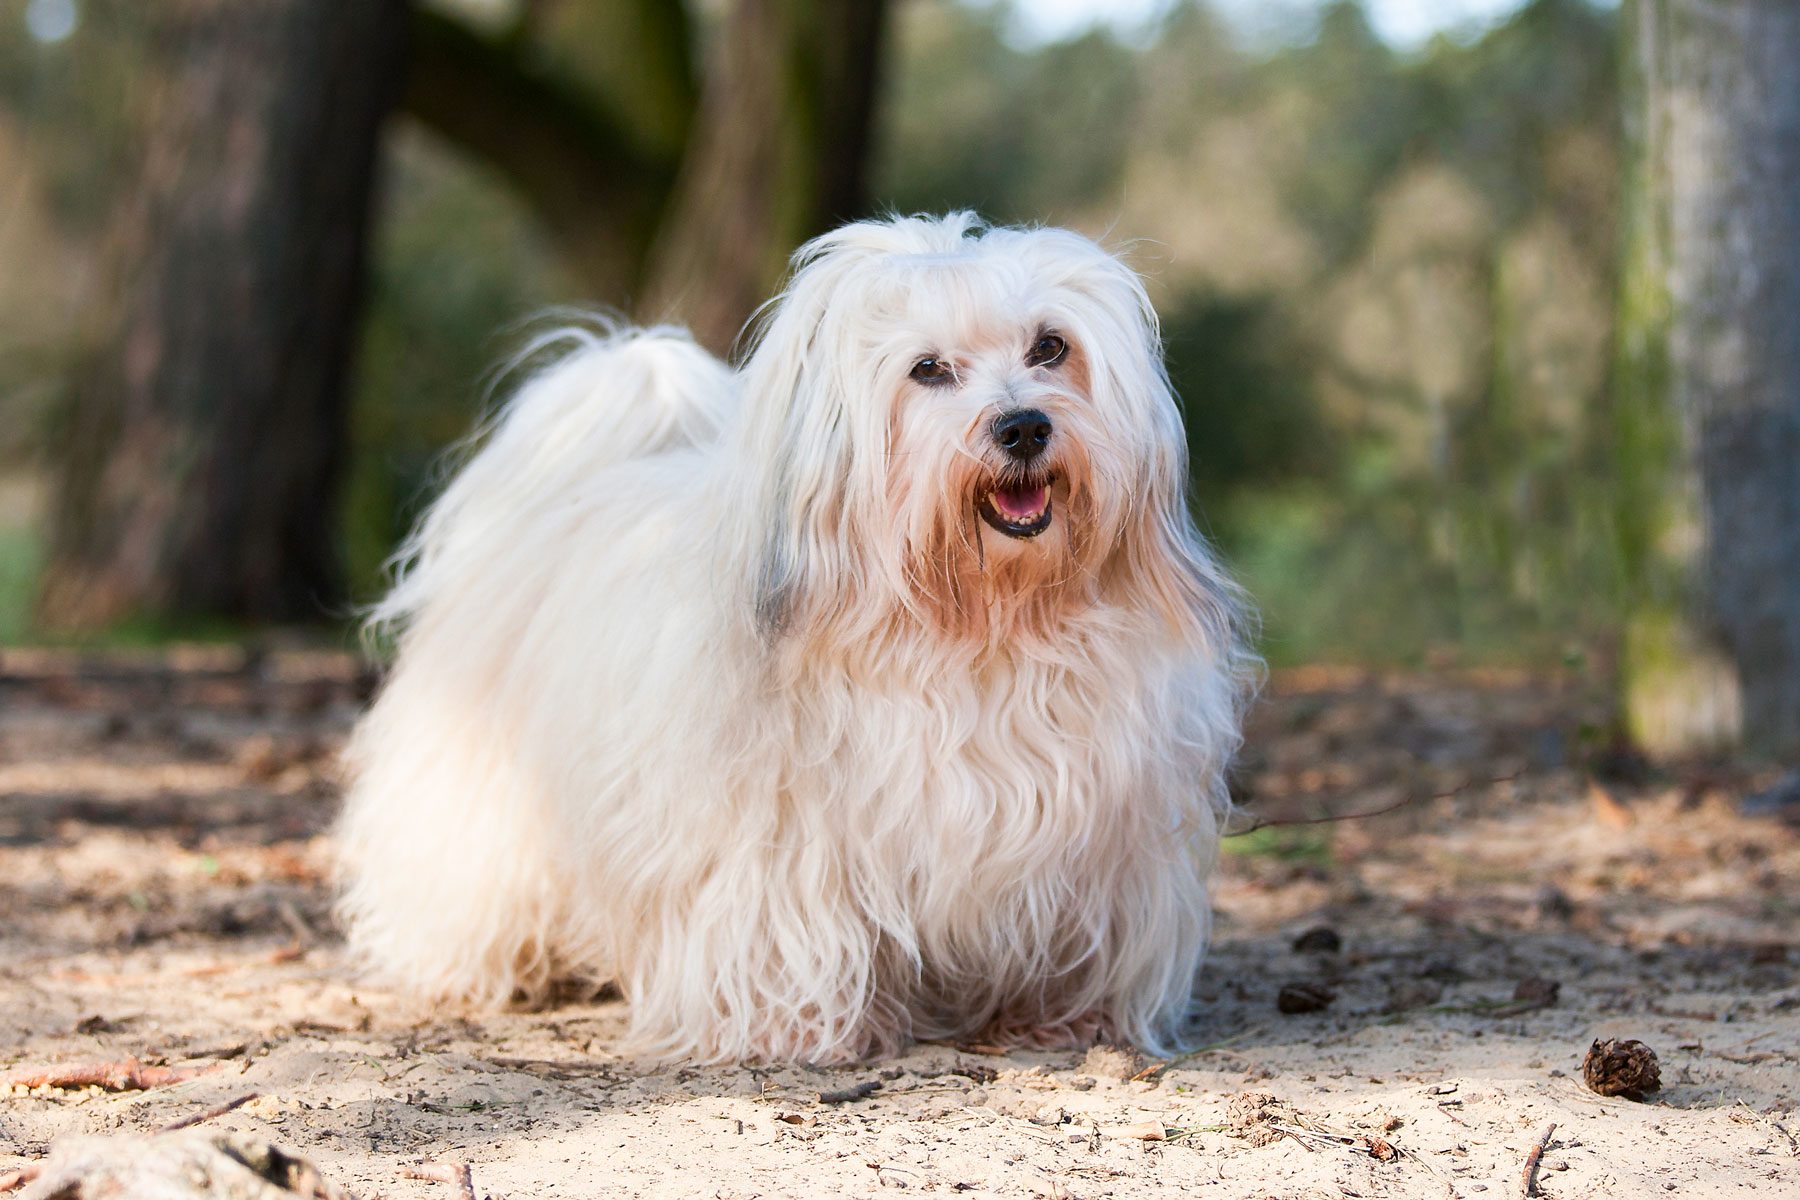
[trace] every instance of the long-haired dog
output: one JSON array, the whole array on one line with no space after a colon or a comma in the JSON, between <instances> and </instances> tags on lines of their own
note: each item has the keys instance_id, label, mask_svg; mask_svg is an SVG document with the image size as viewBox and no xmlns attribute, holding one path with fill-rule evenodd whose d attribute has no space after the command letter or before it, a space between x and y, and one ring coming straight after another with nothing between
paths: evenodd
<instances>
[{"instance_id":1,"label":"long-haired dog","mask_svg":"<svg viewBox=\"0 0 1800 1200\"><path fill-rule=\"evenodd\" d=\"M417 530L377 618L398 629L397 663L351 747L352 784L340 831L352 949L383 976L423 995L492 1004L541 993L559 975L616 982L631 1003L629 1048L708 1060L835 1062L888 1053L919 1037L1051 1046L1121 1038L1158 1054L1181 1044L1209 926L1207 880L1229 804L1224 779L1248 685L1236 591L1210 556L1185 504L1185 439L1149 301L1136 273L1085 238L1062 230L989 228L960 215L854 223L807 244L736 373L672 328L560 333L568 353L527 380Z\"/></svg>"}]
</instances>

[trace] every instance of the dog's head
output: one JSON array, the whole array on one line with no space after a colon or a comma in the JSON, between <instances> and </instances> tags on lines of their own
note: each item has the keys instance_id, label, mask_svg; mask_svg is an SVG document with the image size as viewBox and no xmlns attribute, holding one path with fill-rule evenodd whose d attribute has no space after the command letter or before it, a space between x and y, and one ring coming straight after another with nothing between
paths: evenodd
<instances>
[{"instance_id":1,"label":"dog's head","mask_svg":"<svg viewBox=\"0 0 1800 1200\"><path fill-rule=\"evenodd\" d=\"M1226 588L1195 533L1184 505L1185 438L1163 368L1154 313L1137 274L1091 241L1065 230L985 229L970 214L852 224L802 247L788 286L769 307L745 370L744 468L761 482L758 617L771 633L824 623L852 636L874 636L895 623L922 623L944 637L979 639L1049 635L1068 608L1106 601L1152 607L1188 633L1228 618Z\"/></svg>"}]
</instances>

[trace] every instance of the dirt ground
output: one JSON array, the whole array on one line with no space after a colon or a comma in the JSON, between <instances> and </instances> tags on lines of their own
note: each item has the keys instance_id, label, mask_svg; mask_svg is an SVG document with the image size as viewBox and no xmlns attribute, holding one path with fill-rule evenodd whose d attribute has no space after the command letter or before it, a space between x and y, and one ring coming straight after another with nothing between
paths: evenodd
<instances>
[{"instance_id":1,"label":"dirt ground","mask_svg":"<svg viewBox=\"0 0 1800 1200\"><path fill-rule=\"evenodd\" d=\"M0 650L0 1076L127 1060L202 1072L146 1090L0 1086L0 1173L38 1164L63 1135L145 1133L253 1091L258 1098L202 1127L253 1134L306 1157L357 1197L452 1197L454 1185L402 1176L417 1165L467 1163L482 1197L866 1196L902 1191L1058 1197L1133 1197L1179 1192L1224 1198L1518 1196L1528 1152L1552 1122L1536 1182L1545 1197L1800 1196L1800 804L1742 803L1774 780L1739 763L1656 769L1593 735L1597 714L1577 681L1499 675L1383 676L1315 669L1276 675L1254 722L1241 787L1255 813L1290 818L1416 801L1370 820L1267 828L1231 842L1217 893L1218 941L1204 981L1204 1051L1161 1066L1118 1050L997 1056L936 1044L859 1070L651 1068L613 1053L623 1005L586 999L538 1012L470 1013L429 1009L348 978L328 912L326 829L335 804L334 757L370 681L342 654L195 649L143 656ZM1641 1039L1660 1057L1661 1087L1643 1102L1598 1096L1582 1084L1582 1055L1599 1038Z\"/></svg>"}]
</instances>

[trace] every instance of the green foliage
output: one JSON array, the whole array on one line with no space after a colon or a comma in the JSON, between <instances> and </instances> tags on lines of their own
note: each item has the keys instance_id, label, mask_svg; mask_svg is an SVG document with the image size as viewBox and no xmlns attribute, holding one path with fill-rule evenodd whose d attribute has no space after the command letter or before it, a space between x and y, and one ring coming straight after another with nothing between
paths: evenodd
<instances>
[{"instance_id":1,"label":"green foliage","mask_svg":"<svg viewBox=\"0 0 1800 1200\"><path fill-rule=\"evenodd\" d=\"M0 527L0 646L17 641L28 632L41 549L40 537L32 529Z\"/></svg>"},{"instance_id":2,"label":"green foliage","mask_svg":"<svg viewBox=\"0 0 1800 1200\"><path fill-rule=\"evenodd\" d=\"M1204 4L1178 3L1144 46L1100 32L1036 49L1009 40L1009 11L999 4L917 0L896 5L874 178L876 206L909 212L972 206L994 220L1069 223L1129 248L1152 284L1189 429L1196 505L1261 605L1269 658L1415 661L1449 647L1475 659L1551 660L1614 635L1625 595L1643 580L1672 436L1611 387L1657 365L1656 348L1632 340L1654 298L1627 268L1618 361L1613 358L1620 177L1615 16L1582 0L1537 0L1481 39L1399 54L1375 37L1358 3L1332 3L1304 43L1251 50ZM344 543L359 596L373 595L382 564L429 491L443 448L465 433L486 404L482 386L515 345L519 323L547 306L581 301L553 246L504 184L405 123L391 143L369 312L361 347ZM68 278L90 269L134 139L150 35L140 6L91 0L76 38L56 49L30 46L13 22L0 21L0 171L12 128L30 128L30 209L72 247ZM611 22L654 20L661 6L636 0L625 6L545 6L555 56L614 108L673 113L692 80L660 67L623 82L603 32ZM29 329L30 352L0 361L0 470L30 460L22 429L54 405L68 349ZM16 636L35 551L11 531L0 535L0 638ZM11 349L41 299L15 277L0 279L0 349Z\"/></svg>"},{"instance_id":3,"label":"green foliage","mask_svg":"<svg viewBox=\"0 0 1800 1200\"><path fill-rule=\"evenodd\" d=\"M1198 507L1264 609L1266 652L1277 662L1322 656L1407 661L1450 648L1479 659L1551 660L1614 633L1619 606L1613 431L1605 406L1618 165L1615 17L1581 0L1538 0L1472 45L1441 39L1414 56L1384 46L1356 3L1331 4L1310 41L1261 55L1239 49L1220 20L1198 5L1177 5L1152 45L1135 50L1102 33L1033 53L1007 43L1003 7L920 3L903 22L887 149L877 172L883 200L900 209L973 206L998 219L1056 219L1143 241L1132 254L1157 286L1173 379L1185 405Z\"/></svg>"},{"instance_id":4,"label":"green foliage","mask_svg":"<svg viewBox=\"0 0 1800 1200\"><path fill-rule=\"evenodd\" d=\"M893 82L884 108L885 146L874 167L879 204L900 212L939 212L958 207L973 208L989 218L1009 222L1053 222L1071 217L1108 195L1119 175L1128 143L1118 135L1119 116L1134 109L1140 84L1132 52L1101 31L1030 54L1008 45L1002 34L1005 11L993 6L975 8L941 3L919 5L900 26Z\"/></svg>"},{"instance_id":5,"label":"green foliage","mask_svg":"<svg viewBox=\"0 0 1800 1200\"><path fill-rule=\"evenodd\" d=\"M1189 437L1195 498L1203 513L1222 509L1243 489L1283 486L1330 469L1341 451L1331 430L1323 428L1297 346L1269 300L1189 296L1166 307L1161 320L1171 381L1181 402Z\"/></svg>"},{"instance_id":6,"label":"green foliage","mask_svg":"<svg viewBox=\"0 0 1800 1200\"><path fill-rule=\"evenodd\" d=\"M1234 856L1267 858L1290 864L1312 866L1323 869L1333 865L1333 838L1328 826L1271 826L1256 829L1239 836L1226 838L1221 843L1222 852Z\"/></svg>"},{"instance_id":7,"label":"green foliage","mask_svg":"<svg viewBox=\"0 0 1800 1200\"><path fill-rule=\"evenodd\" d=\"M516 346L519 324L552 304L569 302L570 286L556 270L554 250L520 214L500 183L424 133L404 131L391 156L387 218L381 226L361 352L346 508L345 548L354 595L373 598L383 579L383 564L413 522L432 487L446 447L467 434L486 408L485 382Z\"/></svg>"}]
</instances>

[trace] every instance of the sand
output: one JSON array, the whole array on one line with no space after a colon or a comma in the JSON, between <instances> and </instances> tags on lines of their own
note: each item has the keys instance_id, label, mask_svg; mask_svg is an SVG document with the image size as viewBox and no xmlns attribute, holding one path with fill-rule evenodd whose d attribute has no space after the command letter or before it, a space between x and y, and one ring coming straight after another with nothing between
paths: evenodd
<instances>
[{"instance_id":1,"label":"sand","mask_svg":"<svg viewBox=\"0 0 1800 1200\"><path fill-rule=\"evenodd\" d=\"M334 758L369 682L347 655L222 649L92 658L51 651L0 651L0 1075L126 1060L199 1072L148 1090L0 1087L0 1178L90 1134L123 1141L253 1092L259 1097L197 1129L273 1142L358 1197L453 1197L454 1184L403 1177L418 1165L468 1164L478 1195L501 1197L873 1196L904 1192L1060 1197L1517 1197L1529 1151L1554 1122L1536 1177L1542 1196L1800 1196L1800 838L1792 806L1740 804L1776 777L1741 762L1652 766L1593 737L1600 713L1583 681L1486 672L1399 677L1320 669L1278 673L1254 722L1241 787L1254 811L1286 818L1416 801L1373 819L1263 830L1232 842L1217 888L1218 940L1205 977L1201 1053L1162 1065L1121 1048L1001 1055L937 1044L851 1070L656 1067L614 1052L625 1007L617 998L574 997L541 1012L462 1012L429 1008L350 978L329 916L327 828L337 795ZM1662 1087L1641 1102L1595 1095L1581 1081L1582 1056L1598 1038L1641 1039L1660 1058Z\"/></svg>"}]
</instances>

